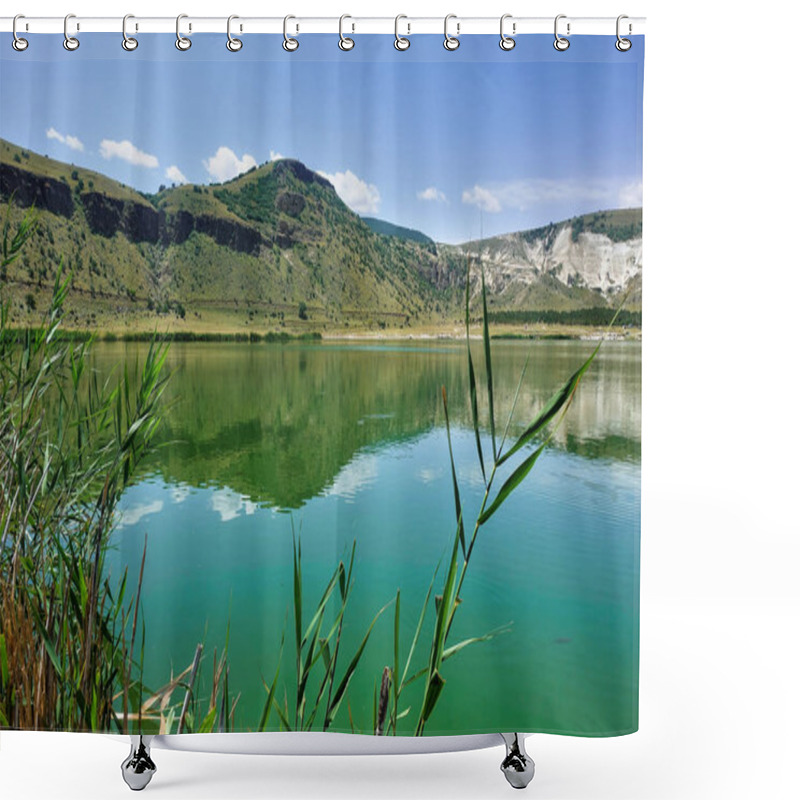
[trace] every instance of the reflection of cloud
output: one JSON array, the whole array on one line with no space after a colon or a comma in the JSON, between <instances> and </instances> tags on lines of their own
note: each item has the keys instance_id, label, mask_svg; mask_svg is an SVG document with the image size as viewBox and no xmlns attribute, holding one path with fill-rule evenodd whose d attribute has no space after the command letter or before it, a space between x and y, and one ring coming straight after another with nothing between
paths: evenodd
<instances>
[{"instance_id":1,"label":"reflection of cloud","mask_svg":"<svg viewBox=\"0 0 800 800\"><path fill-rule=\"evenodd\" d=\"M442 468L422 467L418 473L418 477L421 482L428 484L432 483L441 478L443 474Z\"/></svg>"},{"instance_id":2,"label":"reflection of cloud","mask_svg":"<svg viewBox=\"0 0 800 800\"><path fill-rule=\"evenodd\" d=\"M140 504L132 506L123 510L121 516L120 525L135 525L145 516L159 513L163 508L163 501L157 500L147 504Z\"/></svg>"},{"instance_id":3,"label":"reflection of cloud","mask_svg":"<svg viewBox=\"0 0 800 800\"><path fill-rule=\"evenodd\" d=\"M170 488L170 494L173 502L177 504L184 502L191 492L191 490L189 486L185 484L178 484Z\"/></svg>"},{"instance_id":4,"label":"reflection of cloud","mask_svg":"<svg viewBox=\"0 0 800 800\"><path fill-rule=\"evenodd\" d=\"M372 456L355 459L343 467L329 488L323 493L327 496L339 496L344 498L351 499L362 489L372 484L378 475L378 459Z\"/></svg>"},{"instance_id":5,"label":"reflection of cloud","mask_svg":"<svg viewBox=\"0 0 800 800\"><path fill-rule=\"evenodd\" d=\"M459 479L464 481L472 487L482 489L484 488L484 478L478 463L476 463L471 466L459 472Z\"/></svg>"},{"instance_id":6,"label":"reflection of cloud","mask_svg":"<svg viewBox=\"0 0 800 800\"><path fill-rule=\"evenodd\" d=\"M258 505L245 497L235 492L229 488L225 487L214 491L212 499L212 509L219 514L222 522L227 522L239 516L239 512L243 510L246 515L253 515Z\"/></svg>"}]
</instances>

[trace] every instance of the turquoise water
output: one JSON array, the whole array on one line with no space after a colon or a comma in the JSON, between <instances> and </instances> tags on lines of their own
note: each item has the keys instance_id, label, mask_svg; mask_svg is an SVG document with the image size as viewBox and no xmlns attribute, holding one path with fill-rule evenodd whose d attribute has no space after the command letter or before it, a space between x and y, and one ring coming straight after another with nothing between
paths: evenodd
<instances>
[{"instance_id":1,"label":"turquoise water","mask_svg":"<svg viewBox=\"0 0 800 800\"><path fill-rule=\"evenodd\" d=\"M285 623L287 644L281 668L291 706L294 659L292 636L292 533L302 540L306 620L335 567L356 542L353 597L347 611L342 653L353 653L375 613L401 590L401 652L408 648L433 571L448 556L455 530L452 486L439 387L448 386L454 452L466 521L474 520L484 491L467 404L468 392L463 343L434 343L305 345L175 344L170 351L171 399L160 448L123 499L115 539L114 569L137 571L145 534L149 537L142 599L146 628L145 678L155 688L190 663L197 643L204 640L207 656L223 644L230 619L230 683L239 696L234 727L242 731L256 726L265 696L262 681L273 677ZM599 735L629 732L637 727L638 620L638 560L640 493L641 347L635 343L606 343L580 388L565 424L522 486L480 532L449 643L505 627L505 633L466 648L444 664L445 691L425 730L427 734L507 730L546 731ZM592 344L579 342L499 343L492 352L501 432L527 355L531 358L509 436L517 435L549 396L591 351ZM375 689L393 658L393 607L377 622L333 729L370 731ZM97 366L103 371L143 353L139 345L111 344L98 347ZM412 707L399 732L412 733L419 709L421 685L404 691L400 707ZM429 613L413 668L424 665L433 618ZM484 454L492 451L489 434L483 431ZM498 487L514 465L497 476Z\"/></svg>"}]
</instances>

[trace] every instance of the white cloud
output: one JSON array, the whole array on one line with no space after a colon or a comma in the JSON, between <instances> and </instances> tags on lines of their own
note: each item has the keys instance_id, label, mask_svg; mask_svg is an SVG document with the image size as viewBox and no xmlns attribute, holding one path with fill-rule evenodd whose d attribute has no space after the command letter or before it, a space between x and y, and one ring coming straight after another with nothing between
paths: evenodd
<instances>
[{"instance_id":1,"label":"white cloud","mask_svg":"<svg viewBox=\"0 0 800 800\"><path fill-rule=\"evenodd\" d=\"M615 206L622 191L617 185L601 182L582 182L570 180L535 179L517 179L500 184L478 185L464 191L461 198L464 203L475 205L488 213L497 213L504 210L525 211L533 207L539 207L557 203L593 202L601 206Z\"/></svg>"},{"instance_id":2,"label":"white cloud","mask_svg":"<svg viewBox=\"0 0 800 800\"><path fill-rule=\"evenodd\" d=\"M280 160L286 157L282 155L282 154L276 151L272 150L270 150L270 157L269 155L270 161Z\"/></svg>"},{"instance_id":3,"label":"white cloud","mask_svg":"<svg viewBox=\"0 0 800 800\"><path fill-rule=\"evenodd\" d=\"M172 165L167 168L165 173L167 178L175 184L183 184L188 183L188 180L176 165Z\"/></svg>"},{"instance_id":4,"label":"white cloud","mask_svg":"<svg viewBox=\"0 0 800 800\"><path fill-rule=\"evenodd\" d=\"M621 187L619 191L619 206L624 208L637 207L642 206L642 196L643 192L642 181L627 184Z\"/></svg>"},{"instance_id":5,"label":"white cloud","mask_svg":"<svg viewBox=\"0 0 800 800\"><path fill-rule=\"evenodd\" d=\"M462 194L462 202L478 206L480 209L489 213L498 213L503 209L499 199L489 190L476 184L472 189L465 190Z\"/></svg>"},{"instance_id":6,"label":"white cloud","mask_svg":"<svg viewBox=\"0 0 800 800\"><path fill-rule=\"evenodd\" d=\"M340 198L355 212L361 214L377 213L379 209L381 200L378 188L373 184L369 184L357 176L352 171L348 170L344 172L339 172L331 174L320 171L317 172L331 182Z\"/></svg>"},{"instance_id":7,"label":"white cloud","mask_svg":"<svg viewBox=\"0 0 800 800\"><path fill-rule=\"evenodd\" d=\"M445 194L435 187L431 186L417 193L417 198L424 201L443 202L448 202Z\"/></svg>"},{"instance_id":8,"label":"white cloud","mask_svg":"<svg viewBox=\"0 0 800 800\"><path fill-rule=\"evenodd\" d=\"M100 142L100 154L104 159L119 158L133 165L149 168L154 168L158 167L158 160L156 156L143 152L128 140L116 141L105 139Z\"/></svg>"},{"instance_id":9,"label":"white cloud","mask_svg":"<svg viewBox=\"0 0 800 800\"><path fill-rule=\"evenodd\" d=\"M74 136L62 134L51 127L46 132L47 139L54 139L59 142L66 145L71 149L78 151L84 151L84 145L78 138Z\"/></svg>"},{"instance_id":10,"label":"white cloud","mask_svg":"<svg viewBox=\"0 0 800 800\"><path fill-rule=\"evenodd\" d=\"M203 165L213 180L223 182L230 180L256 166L257 162L252 155L244 154L241 159L237 157L233 150L224 146L220 146L214 155L207 159L203 159Z\"/></svg>"}]
</instances>

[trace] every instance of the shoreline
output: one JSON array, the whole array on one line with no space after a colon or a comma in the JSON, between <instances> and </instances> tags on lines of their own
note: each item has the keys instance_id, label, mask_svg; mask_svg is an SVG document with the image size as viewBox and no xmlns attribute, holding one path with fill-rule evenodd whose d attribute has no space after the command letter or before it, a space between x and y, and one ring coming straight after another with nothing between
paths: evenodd
<instances>
[{"instance_id":1,"label":"shoreline","mask_svg":"<svg viewBox=\"0 0 800 800\"><path fill-rule=\"evenodd\" d=\"M466 333L463 326L422 326L418 329L344 330L284 331L195 331L183 330L161 331L130 330L126 331L63 327L59 333L63 340L80 342L92 339L99 342L148 342L152 341L260 344L276 344L336 342L457 342L466 340ZM541 329L527 330L514 326L494 326L495 330L489 335L492 341L620 341L642 342L642 328L615 329L610 331L604 327L578 326L545 326ZM8 330L19 343L29 333L39 329L31 326L20 326ZM479 323L478 330L470 332L470 341L478 342L483 341Z\"/></svg>"}]
</instances>

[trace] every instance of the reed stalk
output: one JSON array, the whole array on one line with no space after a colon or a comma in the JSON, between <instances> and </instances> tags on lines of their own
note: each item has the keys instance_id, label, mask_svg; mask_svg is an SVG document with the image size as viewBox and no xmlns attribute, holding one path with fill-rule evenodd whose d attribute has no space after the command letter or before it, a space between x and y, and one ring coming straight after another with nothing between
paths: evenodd
<instances>
[{"instance_id":1,"label":"reed stalk","mask_svg":"<svg viewBox=\"0 0 800 800\"><path fill-rule=\"evenodd\" d=\"M0 295L0 727L57 730L127 730L133 706L141 702L141 682L134 656L141 572L135 602L126 597L127 571L116 585L107 574L105 558L118 500L139 464L151 449L161 419L159 409L165 382L166 348L152 341L141 369L102 383L89 364L92 340L76 343L63 340L60 327L70 279L58 267L50 303L39 327L26 331L22 337L10 327L8 302ZM12 231L8 212L3 226L0 269L20 257L37 226L36 213L32 209ZM129 622L134 629L128 643Z\"/></svg>"}]
</instances>

